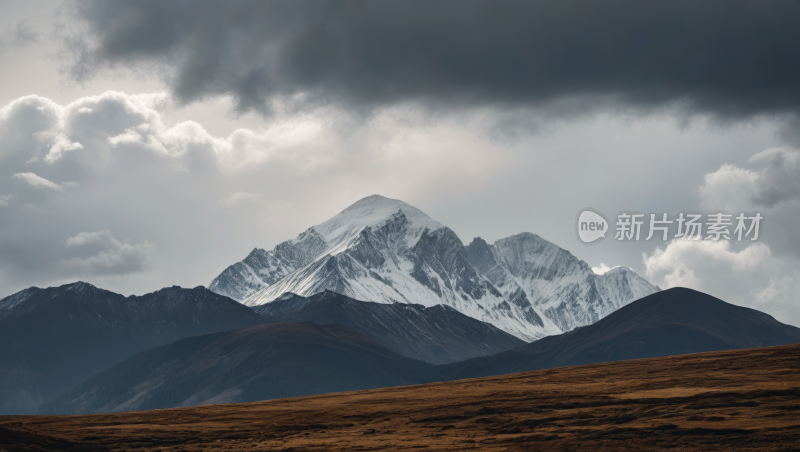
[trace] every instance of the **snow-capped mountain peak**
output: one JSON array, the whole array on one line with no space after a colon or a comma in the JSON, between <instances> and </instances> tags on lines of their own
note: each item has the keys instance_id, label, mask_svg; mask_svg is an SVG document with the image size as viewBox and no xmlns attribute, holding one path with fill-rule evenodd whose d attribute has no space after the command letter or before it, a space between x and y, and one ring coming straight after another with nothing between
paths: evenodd
<instances>
[{"instance_id":1,"label":"snow-capped mountain peak","mask_svg":"<svg viewBox=\"0 0 800 452\"><path fill-rule=\"evenodd\" d=\"M565 250L534 234L524 233L499 240L491 245L478 238L466 248L454 232L417 209L401 201L374 195L357 202L325 222L307 229L296 238L282 243L269 252L257 248L244 260L227 269L208 286L213 291L239 300L250 307L272 302L288 292L307 297L328 289L355 299L383 303L412 303L427 306L446 305L476 319L484 321L524 340L531 340L591 323L623 305L657 290L638 275L617 272L602 278L595 274L588 265Z\"/></svg>"},{"instance_id":2,"label":"snow-capped mountain peak","mask_svg":"<svg viewBox=\"0 0 800 452\"><path fill-rule=\"evenodd\" d=\"M378 228L400 216L404 216L407 222L407 234L404 238L406 247L413 247L425 230L433 231L444 227L416 208L402 201L388 198L378 195L372 195L358 201L330 219L311 228L325 241L328 247L326 254L337 254L346 249L365 228ZM298 243L300 237L293 242Z\"/></svg>"}]
</instances>

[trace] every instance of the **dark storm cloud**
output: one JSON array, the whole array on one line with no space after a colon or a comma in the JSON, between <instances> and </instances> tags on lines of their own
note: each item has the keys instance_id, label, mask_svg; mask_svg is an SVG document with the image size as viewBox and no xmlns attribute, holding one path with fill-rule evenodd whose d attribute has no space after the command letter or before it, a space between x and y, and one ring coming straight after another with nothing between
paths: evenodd
<instances>
[{"instance_id":1,"label":"dark storm cloud","mask_svg":"<svg viewBox=\"0 0 800 452\"><path fill-rule=\"evenodd\" d=\"M117 2L97 0L74 3L73 10L88 31L67 38L74 56L70 75L79 80L90 78L99 67L159 62L175 96L186 103L210 94L229 93L238 98L238 110L267 110L277 95L307 94L314 102L334 101L367 108L406 99L447 106L486 104L537 105L565 98L599 95L631 106L652 107L677 102L694 110L734 119L764 113L783 113L800 109L800 1L577 1L357 1L133 1Z\"/></svg>"}]
</instances>

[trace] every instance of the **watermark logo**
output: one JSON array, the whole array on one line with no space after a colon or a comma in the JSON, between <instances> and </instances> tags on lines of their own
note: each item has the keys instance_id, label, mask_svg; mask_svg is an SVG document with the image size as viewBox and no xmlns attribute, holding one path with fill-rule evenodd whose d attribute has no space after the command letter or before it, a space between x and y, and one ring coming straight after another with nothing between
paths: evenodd
<instances>
[{"instance_id":1,"label":"watermark logo","mask_svg":"<svg viewBox=\"0 0 800 452\"><path fill-rule=\"evenodd\" d=\"M609 223L599 212L589 209L585 209L579 213L577 220L577 232L579 240L585 243L592 243L605 238L606 234L609 229Z\"/></svg>"},{"instance_id":2,"label":"watermark logo","mask_svg":"<svg viewBox=\"0 0 800 452\"><path fill-rule=\"evenodd\" d=\"M616 223L609 223L603 214L593 209L586 208L580 211L576 220L576 234L579 240L585 244L594 244L606 238L606 233L613 227L615 232L612 237L617 241L662 240L676 239L697 241L704 240L754 241L758 239L763 216L759 212L734 214L725 212L709 213L703 219L703 214L682 212L675 216L665 213L647 215L643 213L631 212L622 212L616 216Z\"/></svg>"}]
</instances>

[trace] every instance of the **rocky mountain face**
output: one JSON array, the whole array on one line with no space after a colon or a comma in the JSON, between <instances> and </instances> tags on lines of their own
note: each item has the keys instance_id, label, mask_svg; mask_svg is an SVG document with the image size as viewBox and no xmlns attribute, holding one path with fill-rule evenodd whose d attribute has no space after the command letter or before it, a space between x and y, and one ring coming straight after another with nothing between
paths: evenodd
<instances>
[{"instance_id":1,"label":"rocky mountain face","mask_svg":"<svg viewBox=\"0 0 800 452\"><path fill-rule=\"evenodd\" d=\"M547 337L515 349L492 356L472 359L442 367L443 379L462 379L577 365L734 349L782 345L800 343L800 328L784 324L765 313L752 309L733 305L709 295L686 288L671 288L634 301L595 323L560 335Z\"/></svg>"},{"instance_id":2,"label":"rocky mountain face","mask_svg":"<svg viewBox=\"0 0 800 452\"><path fill-rule=\"evenodd\" d=\"M191 289L172 287L141 296L127 297L81 282L43 289L32 287L0 300L0 414L16 414L35 413L41 404L74 386L90 376L153 346L162 345L185 337L208 332L248 327L264 323L264 319L252 310L229 298L214 293L202 287Z\"/></svg>"},{"instance_id":3,"label":"rocky mountain face","mask_svg":"<svg viewBox=\"0 0 800 452\"><path fill-rule=\"evenodd\" d=\"M474 239L466 248L471 262L509 301L523 307L534 306L563 331L568 331L577 327L593 323L632 301L654 293L658 289L626 267L617 267L602 275L598 275L585 263L568 252L532 233L522 233L507 238L501 239L490 245L480 238Z\"/></svg>"},{"instance_id":4,"label":"rocky mountain face","mask_svg":"<svg viewBox=\"0 0 800 452\"><path fill-rule=\"evenodd\" d=\"M46 412L56 414L74 414L130 411L224 403L248 402L279 398L430 382L437 380L435 368L428 364L401 356L387 349L360 333L340 325L321 325L308 322L263 325L239 330L206 334L183 339L164 346L151 349L94 376L45 407Z\"/></svg>"},{"instance_id":5,"label":"rocky mountain face","mask_svg":"<svg viewBox=\"0 0 800 452\"><path fill-rule=\"evenodd\" d=\"M499 353L525 344L525 342L487 323L471 318L446 305L438 305L430 307L414 304L395 303L391 304L360 301L330 291L326 291L307 298L288 293L269 303L254 307L255 311L263 315L269 323L308 321L323 324L339 324L353 329L369 337L388 349L400 355L434 364L444 364Z\"/></svg>"},{"instance_id":6,"label":"rocky mountain face","mask_svg":"<svg viewBox=\"0 0 800 452\"><path fill-rule=\"evenodd\" d=\"M479 238L466 247L454 232L406 203L375 195L360 200L324 223L311 227L296 238L280 244L272 251L255 250L243 261L229 267L209 285L210 290L236 298L251 307L271 302L288 292L306 296L328 290L356 299L385 303L411 303L426 306L446 305L470 317L490 324L521 339L529 341L591 323L627 303L659 290L628 269L618 269L606 275L595 275L589 266L566 251L534 235L526 233L500 240L491 246Z\"/></svg>"},{"instance_id":7,"label":"rocky mountain face","mask_svg":"<svg viewBox=\"0 0 800 452\"><path fill-rule=\"evenodd\" d=\"M208 288L214 292L241 301L245 299L262 289L273 284L302 267L314 261L319 254L325 251L325 242L311 228L292 241L283 242L270 251L256 248L242 261L230 266L211 283Z\"/></svg>"}]
</instances>

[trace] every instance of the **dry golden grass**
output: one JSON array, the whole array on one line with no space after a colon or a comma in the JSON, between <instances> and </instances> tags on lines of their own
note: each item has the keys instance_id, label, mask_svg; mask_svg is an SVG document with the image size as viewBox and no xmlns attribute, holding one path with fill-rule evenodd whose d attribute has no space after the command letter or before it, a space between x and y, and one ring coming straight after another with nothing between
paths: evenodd
<instances>
[{"instance_id":1,"label":"dry golden grass","mask_svg":"<svg viewBox=\"0 0 800 452\"><path fill-rule=\"evenodd\" d=\"M797 450L800 446L800 345L793 345L582 366L452 382L332 394L262 402L114 414L75 416L16 416L0 418L0 450L139 450L143 451L200 450L344 450L542 450L546 451L591 450Z\"/></svg>"}]
</instances>

